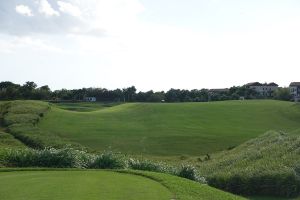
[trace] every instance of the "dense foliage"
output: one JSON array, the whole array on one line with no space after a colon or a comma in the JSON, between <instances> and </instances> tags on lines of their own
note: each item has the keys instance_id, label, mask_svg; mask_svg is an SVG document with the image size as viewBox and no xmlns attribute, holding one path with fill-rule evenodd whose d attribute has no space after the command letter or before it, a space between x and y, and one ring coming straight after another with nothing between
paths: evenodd
<instances>
[{"instance_id":1,"label":"dense foliage","mask_svg":"<svg viewBox=\"0 0 300 200\"><path fill-rule=\"evenodd\" d=\"M231 150L215 155L213 159L203 163L199 166L202 173L204 173L209 185L228 191L238 194L251 195L266 195L292 197L299 195L300 191L300 172L299 168L300 154L300 137L296 135L291 135L280 132L269 132L259 137L251 140Z\"/></svg>"},{"instance_id":2,"label":"dense foliage","mask_svg":"<svg viewBox=\"0 0 300 200\"><path fill-rule=\"evenodd\" d=\"M151 90L146 92L137 92L137 90L134 86L121 89L110 90L103 88L87 88L68 90L64 89L53 91L46 85L38 88L36 83L32 82L27 82L23 85L15 84L11 82L0 82L0 100L11 100L22 99L41 100L64 101L82 101L86 97L96 97L97 101L122 102L159 102L163 101L170 102L201 102L227 100L236 100L241 98L250 99L255 99L266 98L255 91L245 86L232 87L229 89L214 90L204 89L182 90L178 89L171 89L166 92L163 91L155 92ZM284 90L279 90L276 94L276 99L287 100L291 100L286 95Z\"/></svg>"},{"instance_id":3,"label":"dense foliage","mask_svg":"<svg viewBox=\"0 0 300 200\"><path fill-rule=\"evenodd\" d=\"M39 167L62 168L77 168L100 169L130 169L147 171L151 171L170 174L178 176L195 181L204 183L205 179L199 175L199 172L192 166L173 167L163 163L159 163L152 161L144 161L132 158L125 157L124 155L118 154L108 151L104 152L101 154L92 154L85 151L82 151L67 147L62 149L46 148L41 150L27 149L12 149L8 148L0 152L0 166L13 167Z\"/></svg>"}]
</instances>

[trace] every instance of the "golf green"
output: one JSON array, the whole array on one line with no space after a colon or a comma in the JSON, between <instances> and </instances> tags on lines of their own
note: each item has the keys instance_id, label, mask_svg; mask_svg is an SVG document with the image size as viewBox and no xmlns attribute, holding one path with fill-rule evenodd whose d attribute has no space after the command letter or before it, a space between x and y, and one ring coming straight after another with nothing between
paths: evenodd
<instances>
[{"instance_id":1,"label":"golf green","mask_svg":"<svg viewBox=\"0 0 300 200\"><path fill-rule=\"evenodd\" d=\"M0 200L7 200L71 200L129 200L168 200L172 199L172 194L168 189L159 183L145 177L128 174L123 174L114 172L100 171L27 171L21 172L0 172Z\"/></svg>"}]
</instances>

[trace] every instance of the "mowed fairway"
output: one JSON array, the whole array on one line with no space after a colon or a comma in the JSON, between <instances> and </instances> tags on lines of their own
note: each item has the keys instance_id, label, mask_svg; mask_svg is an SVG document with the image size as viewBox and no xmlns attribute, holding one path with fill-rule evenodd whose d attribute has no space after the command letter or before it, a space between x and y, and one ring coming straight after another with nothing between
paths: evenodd
<instances>
[{"instance_id":1,"label":"mowed fairway","mask_svg":"<svg viewBox=\"0 0 300 200\"><path fill-rule=\"evenodd\" d=\"M233 101L202 103L176 103L172 104L152 103L132 103L124 104L91 112L77 112L60 109L54 106L44 119L39 123L39 127L46 132L57 135L82 144L95 150L113 149L124 153L163 156L192 155L191 156L201 155L229 148L264 133L269 130L279 130L296 133L300 127L300 105L291 102L287 102L267 100L254 100L252 101Z\"/></svg>"},{"instance_id":2,"label":"mowed fairway","mask_svg":"<svg viewBox=\"0 0 300 200\"><path fill-rule=\"evenodd\" d=\"M68 199L77 200L118 200L122 199L131 200L168 200L172 199L172 194L168 189L159 183L145 177L126 174L122 174L113 172L97 171L33 171L23 172L0 172L0 200L19 200L24 199L29 200L64 200Z\"/></svg>"}]
</instances>

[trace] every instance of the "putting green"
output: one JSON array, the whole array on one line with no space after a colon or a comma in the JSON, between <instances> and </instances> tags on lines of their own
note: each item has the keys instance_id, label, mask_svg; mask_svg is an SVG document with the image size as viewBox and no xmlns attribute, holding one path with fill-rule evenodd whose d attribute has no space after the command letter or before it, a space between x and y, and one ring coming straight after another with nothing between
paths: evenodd
<instances>
[{"instance_id":1,"label":"putting green","mask_svg":"<svg viewBox=\"0 0 300 200\"><path fill-rule=\"evenodd\" d=\"M26 172L0 172L0 199L3 200L67 200L71 199L74 200L139 200L170 200L173 196L170 191L159 183L147 178L139 176L127 174L122 174L114 172L100 171L30 171Z\"/></svg>"}]
</instances>

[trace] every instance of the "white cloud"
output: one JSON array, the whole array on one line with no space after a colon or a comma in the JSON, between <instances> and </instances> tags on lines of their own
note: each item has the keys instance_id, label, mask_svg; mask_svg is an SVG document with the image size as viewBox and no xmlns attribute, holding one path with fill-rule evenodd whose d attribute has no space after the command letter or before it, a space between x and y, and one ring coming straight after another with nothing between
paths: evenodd
<instances>
[{"instance_id":1,"label":"white cloud","mask_svg":"<svg viewBox=\"0 0 300 200\"><path fill-rule=\"evenodd\" d=\"M96 28L105 28L108 32L112 32L113 34L117 34L122 33L126 31L131 31L137 26L138 22L138 15L144 11L144 7L139 0L116 0L112 1L102 0L90 0L90 2L93 2L93 7L88 7L87 9L91 16L87 15L87 18L92 26Z\"/></svg>"},{"instance_id":2,"label":"white cloud","mask_svg":"<svg viewBox=\"0 0 300 200\"><path fill-rule=\"evenodd\" d=\"M46 41L42 39L37 39L30 37L27 36L21 37L16 36L11 38L0 39L0 52L5 53L14 53L21 50L32 51L39 51L37 52L43 51L50 52L61 53L64 51L59 47L55 46Z\"/></svg>"},{"instance_id":3,"label":"white cloud","mask_svg":"<svg viewBox=\"0 0 300 200\"><path fill-rule=\"evenodd\" d=\"M15 9L17 13L18 13L25 16L33 16L31 9L27 6L25 5L17 5Z\"/></svg>"},{"instance_id":4,"label":"white cloud","mask_svg":"<svg viewBox=\"0 0 300 200\"><path fill-rule=\"evenodd\" d=\"M59 7L59 9L60 11L68 14L75 17L80 17L82 14L81 10L76 6L75 6L72 4L67 2L59 1L57 3Z\"/></svg>"},{"instance_id":5,"label":"white cloud","mask_svg":"<svg viewBox=\"0 0 300 200\"><path fill-rule=\"evenodd\" d=\"M89 35L95 37L101 37L109 35L118 35L129 34L136 29L138 22L139 24L138 15L145 9L139 0L23 0L26 4L28 8L21 6L18 10L18 14L15 10L12 14L10 8L11 6L15 7L19 0L0 1L0 6L3 10L3 13L0 9L0 32L16 35L20 35L37 34L41 33L49 35L56 34L70 34ZM20 15L20 11L24 15L34 15L35 17L25 18Z\"/></svg>"},{"instance_id":6,"label":"white cloud","mask_svg":"<svg viewBox=\"0 0 300 200\"><path fill-rule=\"evenodd\" d=\"M40 0L39 3L39 12L43 14L48 17L55 16L60 16L60 13L58 11L54 10L50 3L46 0Z\"/></svg>"}]
</instances>

